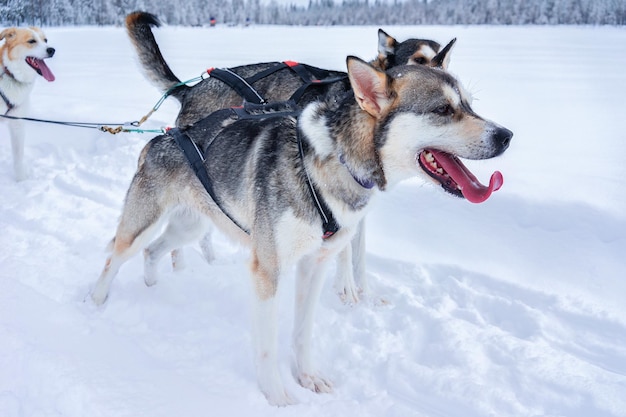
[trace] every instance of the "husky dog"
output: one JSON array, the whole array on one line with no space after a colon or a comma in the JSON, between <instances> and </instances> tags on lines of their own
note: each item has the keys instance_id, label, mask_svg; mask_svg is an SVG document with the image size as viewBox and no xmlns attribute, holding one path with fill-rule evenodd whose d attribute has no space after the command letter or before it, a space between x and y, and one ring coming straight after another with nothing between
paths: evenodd
<instances>
[{"instance_id":1,"label":"husky dog","mask_svg":"<svg viewBox=\"0 0 626 417\"><path fill-rule=\"evenodd\" d=\"M258 102L280 102L288 99L301 90L298 102L300 106L322 97L337 97L351 87L345 72L324 70L305 65L298 71L291 67L275 62L246 65L226 70L229 79L242 84L241 88L231 86L229 81L217 76L217 70L213 70L210 77L191 87L183 84L173 73L164 59L152 32L151 26L160 27L160 22L154 15L143 12L133 12L126 17L127 32L136 50L145 76L162 91L178 100L182 106L176 121L177 127L185 127L220 109L240 105L246 92L251 94L250 100L262 99ZM400 42L379 28L378 35L378 56L370 63L376 68L383 71L397 65L423 65L436 66L441 64L432 60L440 50L440 44L432 40L410 39ZM351 250L352 255L348 255L348 249L339 255L340 264L347 263L353 266L352 274L338 274L335 287L343 301L351 304L359 301L360 294L368 294L368 286L364 269L364 225L357 232ZM201 240L201 247L204 257L209 261L215 259L209 233ZM173 266L178 269L184 265L183 253L175 249L172 253Z\"/></svg>"},{"instance_id":2,"label":"husky dog","mask_svg":"<svg viewBox=\"0 0 626 417\"><path fill-rule=\"evenodd\" d=\"M14 173L16 180L24 180L28 173L23 163L25 134L22 120L12 118L25 116L28 110L29 98L38 74L48 81L54 81L55 77L43 60L54 56L55 48L48 46L46 37L42 30L36 27L24 28L11 27L0 31L0 41L5 40L0 46L0 115L7 116L12 145Z\"/></svg>"},{"instance_id":3,"label":"husky dog","mask_svg":"<svg viewBox=\"0 0 626 417\"><path fill-rule=\"evenodd\" d=\"M210 221L231 237L250 247L250 270L254 287L253 306L253 329L258 385L270 404L289 405L296 399L285 388L279 371L276 290L296 265L296 302L293 338L295 358L293 366L294 377L304 387L319 393L332 392L332 383L319 372L312 359L311 350L314 313L328 265L341 250L348 247L373 198L402 180L416 176L433 181L452 194L475 200L484 199L502 184L501 174L493 173L489 186L482 186L458 158L485 159L500 155L506 150L512 137L512 132L476 114L462 85L446 71L425 66L398 66L383 72L356 57L347 57L347 71L352 89L339 100L320 100L309 103L298 117L269 112L242 117L236 109L221 110L185 129L174 129L151 140L141 152L137 171L129 188L109 258L91 293L92 300L99 305L105 302L112 282L122 264L140 250L144 251L145 281L149 286L156 282L154 263L170 250L197 238L204 224ZM192 153L200 154L205 162L192 162ZM163 234L154 240L162 224L167 224ZM329 235L329 223L335 226Z\"/></svg>"}]
</instances>

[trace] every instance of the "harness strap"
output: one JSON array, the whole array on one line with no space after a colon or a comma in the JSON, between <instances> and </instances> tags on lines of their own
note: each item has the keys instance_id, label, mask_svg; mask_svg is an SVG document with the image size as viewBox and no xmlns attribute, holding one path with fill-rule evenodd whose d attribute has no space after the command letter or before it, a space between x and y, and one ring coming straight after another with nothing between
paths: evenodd
<instances>
[{"instance_id":1,"label":"harness strap","mask_svg":"<svg viewBox=\"0 0 626 417\"><path fill-rule=\"evenodd\" d=\"M304 94L309 87L316 86L320 86L333 83L338 82L345 80L347 76L337 77L327 78L320 80L313 80L303 85L296 90L293 94L290 99L296 102L298 102Z\"/></svg>"},{"instance_id":2,"label":"harness strap","mask_svg":"<svg viewBox=\"0 0 626 417\"><path fill-rule=\"evenodd\" d=\"M284 69L288 68L288 64L285 62L280 62L254 75L247 78L248 82L252 84L274 73Z\"/></svg>"},{"instance_id":3,"label":"harness strap","mask_svg":"<svg viewBox=\"0 0 626 417\"><path fill-rule=\"evenodd\" d=\"M267 100L251 85L268 76L284 69L289 69L299 76L303 83L291 96L290 101L298 102L310 86L320 86L343 81L347 78L347 74L343 76L329 77L329 71L292 61L285 61L276 64L248 78L244 78L229 69L212 68L206 71L210 76L218 79L233 89L247 102L257 104L266 104Z\"/></svg>"},{"instance_id":4,"label":"harness strap","mask_svg":"<svg viewBox=\"0 0 626 417\"><path fill-rule=\"evenodd\" d=\"M205 159L201 152L191 138L184 132L177 128L172 128L168 132L180 147L194 172L210 196L223 213L236 225L248 235L249 231L242 227L223 207L218 199L204 164Z\"/></svg>"},{"instance_id":5,"label":"harness strap","mask_svg":"<svg viewBox=\"0 0 626 417\"><path fill-rule=\"evenodd\" d=\"M285 117L289 116L298 117L301 113L301 109L297 107L296 102L292 99L285 102L280 102L262 105L246 103L245 106L231 108L231 111L240 119L262 119L272 117ZM301 159L306 183L315 206L322 220L323 226L323 239L327 239L333 236L340 228L335 219L332 212L313 184L304 165L304 146L301 136L300 129L297 129L297 140L300 159Z\"/></svg>"},{"instance_id":6,"label":"harness strap","mask_svg":"<svg viewBox=\"0 0 626 417\"><path fill-rule=\"evenodd\" d=\"M251 233L244 228L225 210L217 197L204 163L205 159L202 153L190 137L178 128L173 128L168 131L183 152L194 172L210 196L224 214L247 235ZM333 236L340 228L328 206L313 184L304 165L304 146L301 136L300 129L297 129L297 140L299 153L303 166L306 184L316 208L322 220L323 226L323 239L327 239ZM252 105L248 104L244 107L231 108L232 112L240 119L259 119L273 117L285 117L290 116L297 117L301 111L295 107L295 103L289 101L282 103L275 103L271 105Z\"/></svg>"},{"instance_id":7,"label":"harness strap","mask_svg":"<svg viewBox=\"0 0 626 417\"><path fill-rule=\"evenodd\" d=\"M215 68L207 70L210 76L218 79L235 90L236 92L248 102L260 104L266 103L266 100L252 87L248 81L231 70L229 69L224 69Z\"/></svg>"},{"instance_id":8,"label":"harness strap","mask_svg":"<svg viewBox=\"0 0 626 417\"><path fill-rule=\"evenodd\" d=\"M274 117L298 117L302 111L292 99L284 102L279 102L267 104L255 104L246 102L243 106L235 107L231 107L230 110L236 115L239 120L246 119L264 119Z\"/></svg>"},{"instance_id":9,"label":"harness strap","mask_svg":"<svg viewBox=\"0 0 626 417\"><path fill-rule=\"evenodd\" d=\"M283 61L252 76L247 78L247 81L252 84L274 73L287 68L291 69L295 73L301 78L303 82L310 82L312 78L312 74L304 65L294 61Z\"/></svg>"},{"instance_id":10,"label":"harness strap","mask_svg":"<svg viewBox=\"0 0 626 417\"><path fill-rule=\"evenodd\" d=\"M333 236L340 228L335 219L330 209L323 198L319 194L312 183L304 164L304 145L301 136L300 129L297 129L297 140L300 157L303 164L303 169L305 174L305 178L309 191L319 213L323 223L323 230L324 232L322 237L324 240Z\"/></svg>"},{"instance_id":11,"label":"harness strap","mask_svg":"<svg viewBox=\"0 0 626 417\"><path fill-rule=\"evenodd\" d=\"M15 106L8 98L2 90L0 90L0 96L3 100L5 103L7 107L7 111L3 114L6 115L12 110L16 107Z\"/></svg>"},{"instance_id":12,"label":"harness strap","mask_svg":"<svg viewBox=\"0 0 626 417\"><path fill-rule=\"evenodd\" d=\"M305 65L292 61L285 61L285 64L295 73L301 78L304 83L309 83L314 79L314 75L308 69Z\"/></svg>"}]
</instances>

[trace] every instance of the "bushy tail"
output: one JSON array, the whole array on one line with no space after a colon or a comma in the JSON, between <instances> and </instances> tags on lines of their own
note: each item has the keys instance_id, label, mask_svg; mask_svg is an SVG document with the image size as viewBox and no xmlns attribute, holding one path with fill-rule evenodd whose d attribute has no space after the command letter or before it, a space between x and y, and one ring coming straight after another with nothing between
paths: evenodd
<instances>
[{"instance_id":1,"label":"bushy tail","mask_svg":"<svg viewBox=\"0 0 626 417\"><path fill-rule=\"evenodd\" d=\"M171 70L162 55L151 29L152 26L159 27L161 24L157 17L149 13L138 11L130 14L126 17L126 24L127 32L137 52L141 66L145 76L159 88L162 92L166 92L181 82ZM186 87L180 86L169 93L180 101Z\"/></svg>"}]
</instances>

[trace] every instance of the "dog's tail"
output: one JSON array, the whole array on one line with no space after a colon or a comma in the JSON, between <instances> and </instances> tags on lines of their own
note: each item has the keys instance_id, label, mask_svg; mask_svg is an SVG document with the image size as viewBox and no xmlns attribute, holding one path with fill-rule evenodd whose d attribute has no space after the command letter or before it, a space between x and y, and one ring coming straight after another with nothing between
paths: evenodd
<instances>
[{"instance_id":1,"label":"dog's tail","mask_svg":"<svg viewBox=\"0 0 626 417\"><path fill-rule=\"evenodd\" d=\"M162 55L151 28L153 26L160 27L161 23L157 17L149 13L138 11L130 14L126 17L126 26L127 32L137 52L141 66L145 76L163 92L169 92L169 95L173 96L180 101L183 94L188 87L184 85L178 87L174 87L181 82L178 78L171 70Z\"/></svg>"}]
</instances>

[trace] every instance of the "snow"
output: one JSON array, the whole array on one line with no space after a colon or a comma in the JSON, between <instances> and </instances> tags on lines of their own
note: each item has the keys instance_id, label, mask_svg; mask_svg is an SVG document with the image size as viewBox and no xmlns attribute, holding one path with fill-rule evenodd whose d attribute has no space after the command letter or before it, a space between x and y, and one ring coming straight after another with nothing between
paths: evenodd
<instances>
[{"instance_id":1,"label":"snow","mask_svg":"<svg viewBox=\"0 0 626 417\"><path fill-rule=\"evenodd\" d=\"M383 27L396 38L425 37L444 43L458 36L450 68L475 95L474 110L516 132L510 149L499 159L467 163L484 182L496 168L504 173L505 185L484 204L472 205L412 179L381 196L367 218L367 268L374 298L354 306L343 306L328 279L315 322L314 356L335 387L334 394L318 395L298 387L289 374L293 282L287 282L280 295L282 372L299 405L278 409L268 405L256 385L250 333L249 284L245 250L217 237L218 260L208 265L196 246L186 247L187 269L175 272L162 260L158 285L148 288L143 283L140 255L122 266L107 303L99 309L84 300L104 265L105 248L112 235L140 150L153 135L135 133L112 136L95 130L31 123L27 125L26 157L31 167L30 179L19 183L13 181L8 130L0 126L0 417L164 416L455 416L626 416L626 312L624 308L626 251L626 135L621 118L626 112L626 29L609 27L424 27ZM33 94L32 117L111 124L140 119L161 96L140 74L123 28L104 28L52 28L45 30L57 53L48 64L58 79L51 84L40 80ZM162 28L155 33L166 58L180 79L193 79L206 68L288 59L341 70L349 53L369 60L375 56L377 27L270 27ZM176 103L169 99L147 124L150 129L172 124L177 111Z\"/></svg>"}]
</instances>

